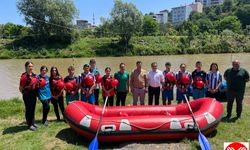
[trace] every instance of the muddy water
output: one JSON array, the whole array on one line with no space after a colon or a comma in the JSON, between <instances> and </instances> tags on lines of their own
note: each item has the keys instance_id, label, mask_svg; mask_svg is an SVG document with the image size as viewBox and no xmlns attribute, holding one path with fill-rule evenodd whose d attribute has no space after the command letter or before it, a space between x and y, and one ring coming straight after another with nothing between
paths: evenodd
<instances>
[{"instance_id":1,"label":"muddy water","mask_svg":"<svg viewBox=\"0 0 250 150\"><path fill-rule=\"evenodd\" d=\"M113 73L118 70L120 62L124 62L127 66L127 70L130 72L134 69L136 60L141 60L143 63L145 69L149 70L151 62L157 62L160 70L163 70L165 62L168 61L172 63L172 67L174 71L178 71L180 63L187 63L187 68L190 72L194 70L195 63L198 59L203 62L203 69L208 72L209 66L212 62L217 62L219 66L219 70L223 73L227 67L231 67L231 60L235 59L239 59L241 61L241 65L249 71L250 71L250 53L247 54L243 53L239 54L211 54L189 55L178 55L156 56L145 56L123 57L97 57L95 58L97 62L97 66L104 74L104 70L107 66L111 67ZM22 72L24 72L24 63L28 60L12 59L10 60L0 60L0 99L8 99L14 97L21 97L21 95L18 91L19 79ZM63 77L67 75L67 66L74 65L76 69L76 74L80 74L82 70L82 65L89 62L90 58L78 58L62 59L58 58L56 59L36 59L32 60L35 66L35 73L39 74L39 69L43 64L49 67L53 66L57 66L60 73Z\"/></svg>"}]
</instances>

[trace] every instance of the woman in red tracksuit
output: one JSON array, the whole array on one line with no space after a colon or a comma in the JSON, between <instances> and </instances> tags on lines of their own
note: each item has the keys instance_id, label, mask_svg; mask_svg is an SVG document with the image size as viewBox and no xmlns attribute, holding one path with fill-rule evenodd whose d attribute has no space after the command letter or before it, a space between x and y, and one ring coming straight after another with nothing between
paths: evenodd
<instances>
[{"instance_id":1,"label":"woman in red tracksuit","mask_svg":"<svg viewBox=\"0 0 250 150\"><path fill-rule=\"evenodd\" d=\"M20 82L19 91L22 93L23 99L25 106L25 114L26 122L30 130L35 131L36 129L36 127L34 123L35 110L37 97L37 92L38 82L36 74L33 73L33 68L34 66L32 62L31 61L27 61L25 64L25 72L21 75Z\"/></svg>"},{"instance_id":2,"label":"woman in red tracksuit","mask_svg":"<svg viewBox=\"0 0 250 150\"><path fill-rule=\"evenodd\" d=\"M55 113L57 118L57 121L60 121L60 117L59 113L58 106L59 105L62 115L63 115L64 109L64 102L63 93L64 87L59 86L59 83L65 84L64 83L62 76L61 77L58 71L57 67L52 67L50 73L50 85L52 94L51 103L53 104Z\"/></svg>"}]
</instances>

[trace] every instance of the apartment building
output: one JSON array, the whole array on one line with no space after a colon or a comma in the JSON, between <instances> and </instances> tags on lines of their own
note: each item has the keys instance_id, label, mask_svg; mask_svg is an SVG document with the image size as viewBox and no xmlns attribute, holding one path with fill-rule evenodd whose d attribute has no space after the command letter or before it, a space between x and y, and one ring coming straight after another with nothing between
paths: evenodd
<instances>
[{"instance_id":1,"label":"apartment building","mask_svg":"<svg viewBox=\"0 0 250 150\"><path fill-rule=\"evenodd\" d=\"M224 0L195 0L195 2L200 2L206 7L210 7L211 6L223 4Z\"/></svg>"}]
</instances>

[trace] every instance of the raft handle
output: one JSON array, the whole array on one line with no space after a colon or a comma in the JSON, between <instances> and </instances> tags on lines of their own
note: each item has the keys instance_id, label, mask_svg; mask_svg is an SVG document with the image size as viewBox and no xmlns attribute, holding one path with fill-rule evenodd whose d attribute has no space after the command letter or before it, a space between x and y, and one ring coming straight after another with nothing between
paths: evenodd
<instances>
[{"instance_id":1,"label":"raft handle","mask_svg":"<svg viewBox=\"0 0 250 150\"><path fill-rule=\"evenodd\" d=\"M116 130L116 126L114 125L103 125L101 128L102 132L111 132Z\"/></svg>"}]
</instances>

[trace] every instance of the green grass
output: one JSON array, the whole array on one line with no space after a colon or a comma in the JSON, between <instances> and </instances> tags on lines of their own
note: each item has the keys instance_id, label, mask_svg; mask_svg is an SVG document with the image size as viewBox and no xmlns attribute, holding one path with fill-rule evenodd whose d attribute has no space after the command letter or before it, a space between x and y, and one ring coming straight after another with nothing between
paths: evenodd
<instances>
[{"instance_id":1,"label":"green grass","mask_svg":"<svg viewBox=\"0 0 250 150\"><path fill-rule=\"evenodd\" d=\"M62 122L55 122L55 116L53 111L53 107L51 104L51 109L49 115L49 126L45 127L41 125L39 129L34 132L27 130L27 127L24 122L24 105L22 101L17 98L12 99L4 101L0 101L0 131L2 135L0 137L0 149L10 150L15 149L23 150L44 149L70 149L68 150L86 149L88 148L89 142L82 137L76 134L66 123ZM234 122L221 122L218 127L216 131L207 138L215 150L223 149L223 143L226 142L242 141L246 142L250 142L250 130L248 129L250 122L250 105L244 105L242 120ZM199 142L196 140L185 139L177 142L175 141L166 141L166 143L182 143L189 145L193 149L199 149ZM37 124L39 124L42 117L42 105L38 100L36 108L36 116ZM123 147L120 145L127 145L129 144L120 143L116 144L102 146L103 149L107 149L118 148ZM147 142L148 143L159 144L155 142ZM127 99L131 99L131 95L129 95ZM159 143L165 143L163 140ZM102 99L100 102L102 103ZM235 113L235 109L233 112Z\"/></svg>"}]
</instances>

